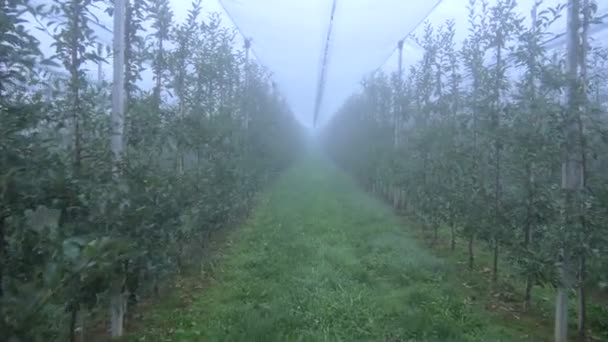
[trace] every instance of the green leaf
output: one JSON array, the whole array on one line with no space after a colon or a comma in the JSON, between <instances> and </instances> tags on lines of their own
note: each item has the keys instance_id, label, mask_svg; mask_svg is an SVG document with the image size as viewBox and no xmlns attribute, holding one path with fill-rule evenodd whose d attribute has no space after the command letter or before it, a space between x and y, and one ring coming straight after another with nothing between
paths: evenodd
<instances>
[{"instance_id":1,"label":"green leaf","mask_svg":"<svg viewBox=\"0 0 608 342\"><path fill-rule=\"evenodd\" d=\"M50 237L55 238L57 234L57 230L61 212L55 209L50 209L44 206L40 205L35 210L27 209L24 214L25 215L27 227L38 233L43 233L44 229L48 228L50 231Z\"/></svg>"},{"instance_id":2,"label":"green leaf","mask_svg":"<svg viewBox=\"0 0 608 342\"><path fill-rule=\"evenodd\" d=\"M76 261L80 256L81 249L81 245L74 239L68 239L63 242L63 253L65 257L72 260L72 261Z\"/></svg>"}]
</instances>

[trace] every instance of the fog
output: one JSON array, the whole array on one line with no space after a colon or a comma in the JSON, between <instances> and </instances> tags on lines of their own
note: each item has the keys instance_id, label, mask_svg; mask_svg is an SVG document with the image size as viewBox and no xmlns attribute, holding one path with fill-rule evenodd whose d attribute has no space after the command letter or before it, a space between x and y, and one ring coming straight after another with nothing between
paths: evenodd
<instances>
[{"instance_id":1,"label":"fog","mask_svg":"<svg viewBox=\"0 0 608 342\"><path fill-rule=\"evenodd\" d=\"M123 337L135 341L412 341L569 341L608 340L608 22L608 0L193 0L0 0L0 335L7 341L95 341Z\"/></svg>"},{"instance_id":2,"label":"fog","mask_svg":"<svg viewBox=\"0 0 608 342\"><path fill-rule=\"evenodd\" d=\"M389 72L395 71L397 67L397 42L405 37L403 63L405 71L422 57L422 50L414 39L423 33L425 21L437 26L453 19L456 31L455 40L459 45L468 33L468 1L452 0L417 2L394 0L352 0L336 2L333 30L330 37L325 83L319 115L319 126L323 126L349 95L358 90L362 79L379 69ZM252 40L252 58L269 70L296 117L304 126L312 127L314 108L318 88L323 54L329 26L332 0L254 0L209 0L203 2L204 20L213 13L219 13L225 26L233 28L238 32L237 39L240 45L245 37ZM104 7L95 12L101 24L94 26L100 43L109 47L112 40L112 18L104 13ZM184 22L191 5L190 1L170 0L176 22ZM38 30L33 30L41 42L43 52L49 57L54 53L49 33ZM528 21L535 0L519 0L517 10ZM142 74L141 88L152 89L152 73L148 71ZM605 24L593 32L596 40L607 40L608 36ZM557 35L563 32L565 20L563 15L553 26L551 31ZM554 8L564 2L559 0L545 0L539 9ZM103 77L109 81L111 57L108 53L107 63L102 66ZM608 13L608 2L601 2L598 14ZM97 75L97 64L88 66L90 77ZM561 38L552 43L557 49L566 45ZM35 4L44 4L45 0L37 0Z\"/></svg>"}]
</instances>

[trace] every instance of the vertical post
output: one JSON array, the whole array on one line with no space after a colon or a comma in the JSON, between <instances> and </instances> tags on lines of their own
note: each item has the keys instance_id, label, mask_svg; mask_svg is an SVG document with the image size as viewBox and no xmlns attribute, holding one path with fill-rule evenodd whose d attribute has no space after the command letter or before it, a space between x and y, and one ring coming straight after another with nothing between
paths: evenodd
<instances>
[{"instance_id":1,"label":"vertical post","mask_svg":"<svg viewBox=\"0 0 608 342\"><path fill-rule=\"evenodd\" d=\"M533 227L531 221L532 212L531 208L534 194L533 195L534 173L534 162L528 161L526 166L527 184L527 205L526 222L524 228L524 248L529 251L533 236L532 231ZM528 61L528 66L530 75L529 82L530 96L532 101L536 101L536 59L534 55L530 54ZM534 274L528 270L527 272L523 307L525 312L529 310L532 302L531 297L534 284ZM534 40L534 44L537 44L536 36L537 34L537 15L539 2L536 2L531 10L532 24L530 32ZM531 104L528 109L529 113L533 113L533 107Z\"/></svg>"},{"instance_id":2,"label":"vertical post","mask_svg":"<svg viewBox=\"0 0 608 342\"><path fill-rule=\"evenodd\" d=\"M398 50L398 82L396 98L396 105L394 111L394 146L397 147L399 143L399 135L401 132L401 124L400 117L402 108L401 107L401 93L402 89L403 77L403 69L402 65L403 57L403 51L404 41L403 39L398 42L397 46Z\"/></svg>"},{"instance_id":3,"label":"vertical post","mask_svg":"<svg viewBox=\"0 0 608 342\"><path fill-rule=\"evenodd\" d=\"M248 98L249 100L250 76L250 64L249 57L250 59L251 38L246 38L244 43L245 53L245 84L243 104L243 112L245 124L245 129L248 130L249 128L249 123L250 119L249 114L249 109L248 107L249 103Z\"/></svg>"},{"instance_id":4,"label":"vertical post","mask_svg":"<svg viewBox=\"0 0 608 342\"><path fill-rule=\"evenodd\" d=\"M113 162L112 168L114 176L117 180L120 175L120 165L122 161L123 151L124 111L125 56L125 0L115 0L115 5L113 23L113 78L112 101L111 126L111 135L110 139ZM116 279L112 281L110 292L110 314L111 318L110 335L113 337L119 337L123 335L124 318L126 309L126 299L123 291L123 287L125 278L122 269L115 274Z\"/></svg>"},{"instance_id":5,"label":"vertical post","mask_svg":"<svg viewBox=\"0 0 608 342\"><path fill-rule=\"evenodd\" d=\"M493 256L492 279L492 285L496 286L498 278L498 264L499 242L498 230L500 225L501 187L501 161L502 141L500 133L501 117L501 94L500 83L504 76L503 71L502 49L505 43L505 38L501 27L496 33L496 62L495 87L495 109L493 114L494 142L494 196L494 228L492 233L493 237Z\"/></svg>"},{"instance_id":6,"label":"vertical post","mask_svg":"<svg viewBox=\"0 0 608 342\"><path fill-rule=\"evenodd\" d=\"M588 238L587 233L587 224L583 205L577 207L581 210L579 214L581 227L578 242L580 244L578 254L577 287L577 340L581 342L586 341L586 294L584 285L586 276L586 254L585 245ZM592 13L591 5L589 0L583 0L583 17L581 39L581 50L579 59L580 71L580 76L578 92L580 107L585 114L588 110L587 87L588 72L587 67L587 54L589 50L589 30ZM583 121L579 112L577 120L578 124L581 170L582 177L581 184L582 189L586 188L587 170L586 141L585 139Z\"/></svg>"},{"instance_id":7,"label":"vertical post","mask_svg":"<svg viewBox=\"0 0 608 342\"><path fill-rule=\"evenodd\" d=\"M399 84L401 85L402 82L403 72L402 64L403 60L403 53L404 41L403 39L398 42L398 76Z\"/></svg>"},{"instance_id":8,"label":"vertical post","mask_svg":"<svg viewBox=\"0 0 608 342\"><path fill-rule=\"evenodd\" d=\"M69 69L70 77L69 87L73 98L71 112L73 123L73 140L74 148L73 155L73 164L74 174L77 178L80 176L82 153L81 110L81 100L80 95L81 85L79 71L82 61L79 57L79 52L78 47L80 42L77 34L74 33L69 40L70 58L70 65ZM81 19L79 15L83 10L80 1L72 1L70 5L71 16L69 20L73 26L73 32L78 32L81 28Z\"/></svg>"},{"instance_id":9,"label":"vertical post","mask_svg":"<svg viewBox=\"0 0 608 342\"><path fill-rule=\"evenodd\" d=\"M241 137L243 144L243 155L244 161L243 165L245 174L250 173L246 166L249 161L250 153L250 139L251 135L250 130L250 118L251 114L250 91L251 73L250 58L250 54L252 39L246 37L244 41L245 58L244 65L244 86L241 104L241 109L243 122L244 132ZM252 190L248 190L246 194L247 198L252 198L253 194Z\"/></svg>"},{"instance_id":10,"label":"vertical post","mask_svg":"<svg viewBox=\"0 0 608 342\"><path fill-rule=\"evenodd\" d=\"M579 88L578 67L580 55L580 42L579 38L580 20L579 16L580 10L580 0L569 0L567 18L567 87L566 91L568 104L566 114L564 152L562 162L562 188L565 197L564 220L564 229L561 233L560 259L557 265L558 271L560 276L556 299L555 326L555 342L564 342L568 341L568 290L571 286L570 281L570 249L568 245L568 230L572 229L577 217L577 198L582 187L583 181L582 163L579 142L579 133L578 120L580 115L579 110Z\"/></svg>"},{"instance_id":11,"label":"vertical post","mask_svg":"<svg viewBox=\"0 0 608 342\"><path fill-rule=\"evenodd\" d=\"M124 33L125 27L125 0L115 0L114 23L113 54L113 77L112 100L111 127L111 148L113 159L113 167L116 172L121 159L123 152L124 109L125 99L124 93L125 75L125 37Z\"/></svg>"},{"instance_id":12,"label":"vertical post","mask_svg":"<svg viewBox=\"0 0 608 342\"><path fill-rule=\"evenodd\" d=\"M402 110L402 85L403 73L402 64L404 40L402 39L397 42L398 57L397 85L394 96L393 121L393 142L395 153L400 143L399 137L401 133L402 124L401 120ZM395 181L394 180L390 190L391 201L392 200L393 208L398 209L401 201L401 197L399 189Z\"/></svg>"},{"instance_id":13,"label":"vertical post","mask_svg":"<svg viewBox=\"0 0 608 342\"><path fill-rule=\"evenodd\" d=\"M566 125L565 146L566 151L562 165L562 189L572 192L582 190L583 181L582 164L580 158L579 134L578 121L580 114L580 88L578 72L578 66L580 55L579 29L580 25L579 15L580 9L580 0L569 0L568 19L568 43L567 66L567 78L568 83L567 88L568 112Z\"/></svg>"}]
</instances>

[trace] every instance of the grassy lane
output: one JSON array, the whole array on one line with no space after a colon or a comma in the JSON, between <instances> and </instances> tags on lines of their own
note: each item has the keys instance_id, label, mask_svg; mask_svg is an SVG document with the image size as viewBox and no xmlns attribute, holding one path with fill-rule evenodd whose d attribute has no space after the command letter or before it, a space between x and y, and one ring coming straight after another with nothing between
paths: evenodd
<instances>
[{"instance_id":1,"label":"grassy lane","mask_svg":"<svg viewBox=\"0 0 608 342\"><path fill-rule=\"evenodd\" d=\"M481 307L467 299L457 282L450 264L439 259L413 239L388 207L363 192L344 174L319 157L309 157L288 171L265 196L247 223L232 233L221 261L215 266L211 283L190 295L186 305L177 300L169 300L147 311L133 340L210 341L526 341L526 336L512 328L497 326Z\"/></svg>"}]
</instances>

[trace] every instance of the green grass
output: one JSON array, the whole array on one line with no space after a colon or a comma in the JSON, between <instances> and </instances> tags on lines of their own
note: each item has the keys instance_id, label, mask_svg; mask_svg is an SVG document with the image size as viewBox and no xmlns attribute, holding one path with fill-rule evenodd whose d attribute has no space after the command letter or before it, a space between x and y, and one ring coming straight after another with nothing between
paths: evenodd
<instances>
[{"instance_id":1,"label":"green grass","mask_svg":"<svg viewBox=\"0 0 608 342\"><path fill-rule=\"evenodd\" d=\"M248 222L228 235L220 260L203 265L205 272L182 280L172 294L146 309L134 332L125 339L135 341L507 341L544 340L546 336L535 335L535 331L522 331L521 324L495 318L470 296L468 289L460 281L459 266L449 260L436 256L413 236L389 207L365 193L347 176L319 156L309 156L284 174L263 197Z\"/></svg>"},{"instance_id":2,"label":"green grass","mask_svg":"<svg viewBox=\"0 0 608 342\"><path fill-rule=\"evenodd\" d=\"M454 250L450 250L450 232L446 226L439 230L438 240L434 241L432 232L415 229L410 230L413 236L440 258L450 260L451 264L458 265L459 272L453 274L452 281L466 285L462 293L475 298L488 309L488 313L497 325L509 325L513 328L523 333L527 331L534 333L534 340L552 340L556 291L549 284L543 287L535 286L532 292L532 308L526 312L523 309L525 279L522 273L518 271L512 255L506 254L504 248L499 258L499 275L497 284L492 286L491 271L493 260L493 252L486 242L475 240L474 255L475 259L473 271L468 269L468 249L467 242L459 236ZM602 294L589 291L588 295L587 308L587 336L593 341L601 341L608 340L608 324L606 319L608 310L606 299ZM576 322L576 294L574 290L570 291L569 307L569 333L572 340L576 340L577 327ZM405 225L414 226L405 214L402 219Z\"/></svg>"}]
</instances>

